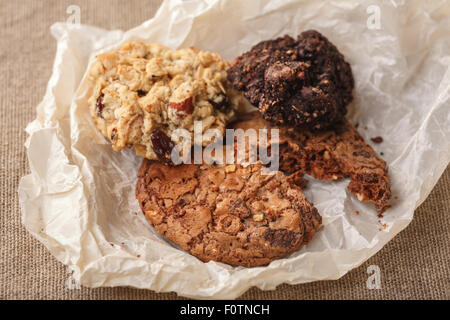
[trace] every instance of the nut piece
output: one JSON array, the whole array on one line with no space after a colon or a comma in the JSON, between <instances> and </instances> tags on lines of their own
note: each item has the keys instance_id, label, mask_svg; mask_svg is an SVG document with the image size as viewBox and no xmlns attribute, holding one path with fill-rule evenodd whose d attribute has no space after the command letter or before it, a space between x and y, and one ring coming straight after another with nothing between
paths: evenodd
<instances>
[{"instance_id":1,"label":"nut piece","mask_svg":"<svg viewBox=\"0 0 450 320\"><path fill-rule=\"evenodd\" d=\"M331 156L330 158L330 155L328 151L325 151L323 155L324 159L326 160L330 160Z\"/></svg>"},{"instance_id":2,"label":"nut piece","mask_svg":"<svg viewBox=\"0 0 450 320\"><path fill-rule=\"evenodd\" d=\"M235 172L236 170L236 166L233 164L229 165L225 167L225 172L228 173Z\"/></svg>"},{"instance_id":3,"label":"nut piece","mask_svg":"<svg viewBox=\"0 0 450 320\"><path fill-rule=\"evenodd\" d=\"M264 220L264 213L257 213L253 215L253 220L256 222L260 222Z\"/></svg>"},{"instance_id":4,"label":"nut piece","mask_svg":"<svg viewBox=\"0 0 450 320\"><path fill-rule=\"evenodd\" d=\"M153 217L151 216L156 216L157 214L158 213L154 210L147 210L146 212L145 210L145 215L148 216Z\"/></svg>"}]
</instances>

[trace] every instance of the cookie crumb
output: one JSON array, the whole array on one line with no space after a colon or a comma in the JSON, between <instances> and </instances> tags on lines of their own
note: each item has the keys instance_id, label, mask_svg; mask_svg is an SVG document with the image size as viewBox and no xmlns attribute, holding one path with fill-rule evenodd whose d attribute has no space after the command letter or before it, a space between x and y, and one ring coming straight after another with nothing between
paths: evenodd
<instances>
[{"instance_id":1,"label":"cookie crumb","mask_svg":"<svg viewBox=\"0 0 450 320\"><path fill-rule=\"evenodd\" d=\"M380 136L375 137L370 139L375 143L381 143L383 142L383 138Z\"/></svg>"}]
</instances>

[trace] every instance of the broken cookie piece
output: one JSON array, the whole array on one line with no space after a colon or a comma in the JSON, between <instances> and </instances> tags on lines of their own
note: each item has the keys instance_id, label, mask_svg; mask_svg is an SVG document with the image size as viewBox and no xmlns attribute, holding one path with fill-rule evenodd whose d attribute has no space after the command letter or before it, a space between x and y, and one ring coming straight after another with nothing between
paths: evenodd
<instances>
[{"instance_id":1,"label":"broken cookie piece","mask_svg":"<svg viewBox=\"0 0 450 320\"><path fill-rule=\"evenodd\" d=\"M279 141L269 141L269 145L279 143L279 154L280 170L287 173L304 172L311 175L320 180L335 180L346 177L350 178L349 190L361 201L374 203L380 215L388 208L391 196L391 184L386 163L378 157L372 148L367 145L356 129L345 118L332 129L320 132L283 127L275 127L263 119L257 111L245 116L242 120L231 125L235 129L240 128L245 130L251 128L256 130L260 129L279 128Z\"/></svg>"}]
</instances>

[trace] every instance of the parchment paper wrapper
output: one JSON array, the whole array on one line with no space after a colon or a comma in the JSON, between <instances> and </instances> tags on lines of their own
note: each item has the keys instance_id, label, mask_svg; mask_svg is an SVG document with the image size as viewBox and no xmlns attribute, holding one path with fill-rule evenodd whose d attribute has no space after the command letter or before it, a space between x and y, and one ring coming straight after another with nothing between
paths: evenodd
<instances>
[{"instance_id":1,"label":"parchment paper wrapper","mask_svg":"<svg viewBox=\"0 0 450 320\"><path fill-rule=\"evenodd\" d=\"M169 1L164 3L154 18L127 32L102 30L94 27L57 23L50 29L58 44L53 70L45 96L37 108L37 119L28 125L26 147L31 173L21 179L19 189L23 223L29 232L45 245L57 259L72 268L74 279L89 287L112 286L128 286L151 289L159 292L174 291L181 295L196 298L236 298L253 285L267 291L282 283L295 284L327 279L337 279L364 262L410 223L415 209L427 196L450 161L450 22L448 1L383 1L374 7L372 1L287 1L271 2L261 1ZM355 98L348 115L369 144L371 137L382 136L385 142L372 145L378 153L382 151L389 166L393 192L398 198L382 220L378 219L373 205L360 203L345 190L349 180L334 182L320 182L311 178L305 193L322 214L324 226L309 245L296 253L263 267L250 268L234 267L214 262L204 263L162 239L145 221L134 195L137 171L141 161L130 149L117 154L95 128L88 112L87 99L90 92L85 79L88 67L98 53L118 48L124 41L137 40L162 43L172 48L194 46L219 53L225 58L231 60L260 41L288 34L295 36L306 29L317 29L335 43L352 67L356 81Z\"/></svg>"}]
</instances>

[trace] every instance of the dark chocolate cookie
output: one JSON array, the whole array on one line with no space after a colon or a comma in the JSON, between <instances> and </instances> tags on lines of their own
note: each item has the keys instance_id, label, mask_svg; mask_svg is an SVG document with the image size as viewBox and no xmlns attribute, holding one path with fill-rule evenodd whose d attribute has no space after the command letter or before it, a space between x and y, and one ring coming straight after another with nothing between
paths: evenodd
<instances>
[{"instance_id":1,"label":"dark chocolate cookie","mask_svg":"<svg viewBox=\"0 0 450 320\"><path fill-rule=\"evenodd\" d=\"M235 88L243 92L245 97L254 105L258 107L264 119L268 120L276 124L286 124L317 129L323 129L342 119L346 113L346 105L352 101L352 91L354 84L351 68L337 48L320 33L310 29L300 34L296 40L287 35L278 39L261 42L255 46L249 51L236 58L233 65L228 71L228 78Z\"/></svg>"},{"instance_id":2,"label":"dark chocolate cookie","mask_svg":"<svg viewBox=\"0 0 450 320\"><path fill-rule=\"evenodd\" d=\"M273 175L261 175L262 164L253 164L246 167L238 165L199 165L187 164L174 167L160 163L144 160L139 171L136 196L148 222L161 234L204 262L212 260L233 265L250 267L267 264L299 249L310 241L321 224L321 217L311 203L306 200L301 190L302 177L297 175L286 177L282 172L277 172Z\"/></svg>"},{"instance_id":3,"label":"dark chocolate cookie","mask_svg":"<svg viewBox=\"0 0 450 320\"><path fill-rule=\"evenodd\" d=\"M388 208L391 196L391 183L385 161L377 157L375 152L363 139L355 128L345 118L332 129L318 132L309 130L303 130L272 125L262 119L258 111L244 116L246 117L232 126L236 129L240 128L245 130L251 128L256 130L260 129L279 128L279 152L280 170L287 173L297 172L304 172L312 175L319 180L335 180L346 177L350 177L350 183L348 189L362 202L368 201L375 204L380 215ZM269 144L276 143L270 140Z\"/></svg>"}]
</instances>

